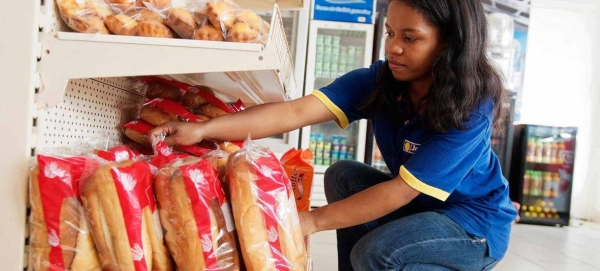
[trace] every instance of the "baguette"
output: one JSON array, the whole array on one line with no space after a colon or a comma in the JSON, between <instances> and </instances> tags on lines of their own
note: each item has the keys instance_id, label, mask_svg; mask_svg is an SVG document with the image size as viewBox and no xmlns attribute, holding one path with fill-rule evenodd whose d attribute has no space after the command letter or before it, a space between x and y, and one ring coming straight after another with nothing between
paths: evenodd
<instances>
[{"instance_id":1,"label":"baguette","mask_svg":"<svg viewBox=\"0 0 600 271\"><path fill-rule=\"evenodd\" d=\"M82 208L76 196L77 195L74 185L81 177L87 162L84 157L54 157L38 155L38 163L30 172L30 197L32 209L31 220L31 251L29 255L29 261L34 270L76 270L91 271L101 270L97 253L82 212Z\"/></svg>"},{"instance_id":2,"label":"baguette","mask_svg":"<svg viewBox=\"0 0 600 271\"><path fill-rule=\"evenodd\" d=\"M155 188L161 211L161 220L166 230L166 240L170 251L180 271L213 270L240 270L240 262L232 226L227 227L226 218L220 202L224 200L224 193L220 191L220 196L210 194L214 192L218 192L221 186L214 168L207 160L195 158L187 158L181 160L177 160L161 168L155 178ZM191 180L200 176L205 183L201 185ZM193 178L190 174L195 174ZM228 208L225 204L223 208Z\"/></svg>"},{"instance_id":3,"label":"baguette","mask_svg":"<svg viewBox=\"0 0 600 271\"><path fill-rule=\"evenodd\" d=\"M275 156L271 152L246 146L229 158L226 176L230 191L234 218L240 241L243 258L248 271L262 271L279 269L284 267L290 270L306 270L307 259L293 196L289 181ZM287 212L281 212L275 210L287 210Z\"/></svg>"},{"instance_id":4,"label":"baguette","mask_svg":"<svg viewBox=\"0 0 600 271\"><path fill-rule=\"evenodd\" d=\"M154 197L153 193L148 193L152 177L149 166L144 162L125 161L118 163L109 163L100 167L84 184L81 191L81 196L90 224L92 234L99 252L103 270L172 270L173 268L166 250L157 234L152 216L152 209Z\"/></svg>"}]
</instances>

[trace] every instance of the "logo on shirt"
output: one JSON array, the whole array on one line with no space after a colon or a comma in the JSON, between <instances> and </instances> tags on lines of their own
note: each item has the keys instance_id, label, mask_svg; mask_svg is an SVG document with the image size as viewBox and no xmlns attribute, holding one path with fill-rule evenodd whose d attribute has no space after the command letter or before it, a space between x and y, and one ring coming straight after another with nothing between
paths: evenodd
<instances>
[{"instance_id":1,"label":"logo on shirt","mask_svg":"<svg viewBox=\"0 0 600 271\"><path fill-rule=\"evenodd\" d=\"M417 150L420 145L421 144L414 143L410 141L406 140L405 140L403 148L404 151L411 154L414 154Z\"/></svg>"}]
</instances>

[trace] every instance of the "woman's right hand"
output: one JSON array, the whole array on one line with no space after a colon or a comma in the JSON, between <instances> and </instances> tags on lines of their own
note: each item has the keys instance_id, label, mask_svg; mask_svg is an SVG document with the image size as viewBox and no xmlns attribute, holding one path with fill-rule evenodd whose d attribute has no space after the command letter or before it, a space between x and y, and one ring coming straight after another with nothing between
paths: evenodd
<instances>
[{"instance_id":1,"label":"woman's right hand","mask_svg":"<svg viewBox=\"0 0 600 271\"><path fill-rule=\"evenodd\" d=\"M162 135L166 135L165 142L168 146L176 145L181 145L186 146L195 144L201 142L204 136L202 132L204 123L186 122L175 122L168 122L156 127L150 131L148 135L151 139L157 136Z\"/></svg>"}]
</instances>

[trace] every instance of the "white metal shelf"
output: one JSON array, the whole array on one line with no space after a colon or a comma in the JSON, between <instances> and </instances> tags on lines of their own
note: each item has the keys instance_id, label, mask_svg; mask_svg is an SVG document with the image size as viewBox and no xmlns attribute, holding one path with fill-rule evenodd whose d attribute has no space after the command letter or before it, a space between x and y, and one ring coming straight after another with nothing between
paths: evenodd
<instances>
[{"instance_id":1,"label":"white metal shelf","mask_svg":"<svg viewBox=\"0 0 600 271\"><path fill-rule=\"evenodd\" d=\"M77 33L60 31L60 21L58 29L44 32L40 34L42 53L38 68L41 80L40 89L35 99L37 108L55 107L61 100L69 79L139 76L146 75L167 75L175 79L191 84L202 84L210 86L237 97L249 105L289 100L290 94L296 90L292 59L285 35L280 9L275 4L268 41L265 45L259 44L172 39ZM56 19L61 20L59 16L51 16Z\"/></svg>"}]
</instances>

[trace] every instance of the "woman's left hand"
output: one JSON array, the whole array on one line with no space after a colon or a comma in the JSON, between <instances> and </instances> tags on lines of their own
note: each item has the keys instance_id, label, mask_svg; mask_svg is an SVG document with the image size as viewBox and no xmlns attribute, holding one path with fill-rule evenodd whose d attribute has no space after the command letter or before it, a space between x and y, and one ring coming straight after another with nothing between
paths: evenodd
<instances>
[{"instance_id":1,"label":"woman's left hand","mask_svg":"<svg viewBox=\"0 0 600 271\"><path fill-rule=\"evenodd\" d=\"M302 212L298 212L300 224L303 236L311 235L317 231L316 223L316 219L313 212L305 211L300 211Z\"/></svg>"}]
</instances>

